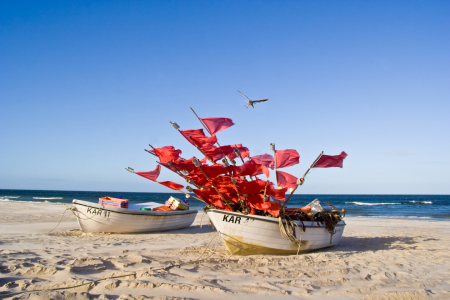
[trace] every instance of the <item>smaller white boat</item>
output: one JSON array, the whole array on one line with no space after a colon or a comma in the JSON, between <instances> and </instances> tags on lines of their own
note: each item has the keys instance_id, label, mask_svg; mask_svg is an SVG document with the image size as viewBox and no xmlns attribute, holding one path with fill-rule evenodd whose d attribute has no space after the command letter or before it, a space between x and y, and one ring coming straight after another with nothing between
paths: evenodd
<instances>
[{"instance_id":1,"label":"smaller white boat","mask_svg":"<svg viewBox=\"0 0 450 300\"><path fill-rule=\"evenodd\" d=\"M220 233L224 243L229 252L234 255L251 255L258 254L281 255L293 254L315 250L334 246L339 244L346 223L342 220L335 225L335 230L332 235L327 229L324 224L319 225L317 222L309 222L303 221L303 226L299 221L294 221L298 226L296 229L296 237L299 243L285 239L280 232L279 219L277 218L255 215L245 215L241 213L214 209L207 209L207 214L214 226ZM305 232L302 229L304 224Z\"/></svg>"},{"instance_id":2,"label":"smaller white boat","mask_svg":"<svg viewBox=\"0 0 450 300\"><path fill-rule=\"evenodd\" d=\"M152 211L140 210L140 207L149 207L143 204L130 205L130 209L114 207L75 199L73 202L73 210L76 216L80 227L83 232L97 232L120 233L139 233L163 231L185 228L190 226L194 221L198 211L196 210Z\"/></svg>"}]
</instances>

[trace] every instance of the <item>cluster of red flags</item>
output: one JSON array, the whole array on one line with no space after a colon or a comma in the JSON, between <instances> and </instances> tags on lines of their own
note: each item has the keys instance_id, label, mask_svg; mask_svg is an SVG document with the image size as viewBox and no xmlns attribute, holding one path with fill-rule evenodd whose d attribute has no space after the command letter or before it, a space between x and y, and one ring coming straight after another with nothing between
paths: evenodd
<instances>
[{"instance_id":1,"label":"cluster of red flags","mask_svg":"<svg viewBox=\"0 0 450 300\"><path fill-rule=\"evenodd\" d=\"M300 155L296 150L292 149L287 149L285 150L275 150L276 161L272 155L266 154L254 156L250 158L256 162L260 163L273 170L275 167L275 160L277 169L289 167L298 164L300 159ZM298 178L288 173L276 170L277 183L279 187L288 188L295 188Z\"/></svg>"},{"instance_id":2,"label":"cluster of red flags","mask_svg":"<svg viewBox=\"0 0 450 300\"><path fill-rule=\"evenodd\" d=\"M253 215L257 209L278 217L281 203L270 200L267 196L271 196L280 201L285 201L285 194L288 188L295 188L298 179L290 174L277 170L276 175L279 187L275 186L272 182L255 177L262 174L269 178L269 169L290 167L299 163L300 156L297 151L293 149L279 150L275 151L275 158L268 154L253 156L250 160L243 162L240 166L234 165L225 166L220 164L207 165L207 159L215 162L223 158L234 159L238 157L245 158L250 156L249 149L240 144L220 146L214 146L217 142L216 133L235 125L230 118L203 118L202 121L212 136L206 136L203 129L185 130L179 131L184 137L204 154L205 158L200 161L200 167L196 167L193 161L195 157L184 159L180 157L182 151L170 146L160 147L149 151L157 155L162 165L176 172L198 187L192 191L203 201L220 209L231 210L244 204ZM143 177L175 190L184 189L183 185L169 181L157 181L162 166L158 165L155 170L147 172L136 172L136 174ZM339 156L322 156L313 167L317 168L342 167L342 161L348 155L343 151Z\"/></svg>"}]
</instances>

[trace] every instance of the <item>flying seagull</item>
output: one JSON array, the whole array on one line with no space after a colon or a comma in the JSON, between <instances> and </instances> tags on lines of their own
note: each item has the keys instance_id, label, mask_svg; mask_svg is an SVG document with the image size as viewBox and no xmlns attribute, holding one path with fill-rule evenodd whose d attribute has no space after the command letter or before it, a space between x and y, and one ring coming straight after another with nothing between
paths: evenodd
<instances>
[{"instance_id":1,"label":"flying seagull","mask_svg":"<svg viewBox=\"0 0 450 300\"><path fill-rule=\"evenodd\" d=\"M238 90L237 91L244 96L247 100L247 105L244 106L247 108L251 106L253 108L254 108L253 104L256 103L269 101L271 99L255 100L251 100L244 94Z\"/></svg>"}]
</instances>

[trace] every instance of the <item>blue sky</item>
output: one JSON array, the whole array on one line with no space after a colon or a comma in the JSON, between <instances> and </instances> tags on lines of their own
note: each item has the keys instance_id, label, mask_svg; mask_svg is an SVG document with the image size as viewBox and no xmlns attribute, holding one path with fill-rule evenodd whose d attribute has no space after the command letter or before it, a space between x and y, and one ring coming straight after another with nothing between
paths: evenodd
<instances>
[{"instance_id":1,"label":"blue sky","mask_svg":"<svg viewBox=\"0 0 450 300\"><path fill-rule=\"evenodd\" d=\"M315 169L297 193L416 194L450 194L449 174L450 124L450 1L52 1L1 1L0 6L0 189L35 189L164 192L164 187L124 171L129 166L140 172L155 169L155 158L143 151L150 143L156 147L170 145L180 148L186 158L199 153L170 126L169 121L175 121L184 129L201 128L189 107L193 107L201 117L230 117L236 125L218 134L221 145L243 143L256 155L270 152L270 142L275 142L278 149L298 149L301 164L282 170L300 177L322 149L331 156L346 150L348 155L343 168ZM270 98L269 102L245 110L245 101L236 88L253 99ZM160 179L184 183L177 176L163 170Z\"/></svg>"}]
</instances>

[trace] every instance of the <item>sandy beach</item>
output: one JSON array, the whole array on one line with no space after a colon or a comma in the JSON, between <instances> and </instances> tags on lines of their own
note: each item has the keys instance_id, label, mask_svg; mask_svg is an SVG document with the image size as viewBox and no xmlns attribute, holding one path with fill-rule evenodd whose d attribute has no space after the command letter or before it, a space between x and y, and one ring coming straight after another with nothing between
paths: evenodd
<instances>
[{"instance_id":1,"label":"sandy beach","mask_svg":"<svg viewBox=\"0 0 450 300\"><path fill-rule=\"evenodd\" d=\"M347 225L340 246L306 254L287 256L250 256L242 257L229 255L216 233L205 220L200 228L201 212L191 227L185 229L153 234L87 234L80 231L74 215L68 210L62 221L54 231L48 234L59 222L66 206L60 204L5 202L0 202L0 296L8 293L68 287L112 276L132 275L115 279L109 279L66 290L29 293L14 296L15 299L252 299L298 299L450 299L450 221L346 218ZM202 254L205 261L177 266L163 270L156 269L196 260ZM203 252L213 238L209 248Z\"/></svg>"}]
</instances>

